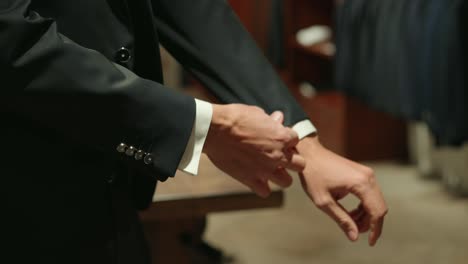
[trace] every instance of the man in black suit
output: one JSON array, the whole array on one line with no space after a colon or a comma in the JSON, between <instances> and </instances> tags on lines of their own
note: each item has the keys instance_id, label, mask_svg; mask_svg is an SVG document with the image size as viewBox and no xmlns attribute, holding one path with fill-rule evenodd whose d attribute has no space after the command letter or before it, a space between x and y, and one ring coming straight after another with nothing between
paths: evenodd
<instances>
[{"instance_id":1,"label":"man in black suit","mask_svg":"<svg viewBox=\"0 0 468 264\"><path fill-rule=\"evenodd\" d=\"M214 164L262 196L269 195L268 180L287 187L292 180L284 168L298 170L306 192L316 205L336 221L351 240L356 240L359 233L371 229L369 241L373 246L380 235L386 207L372 171L368 168L337 156L321 146L312 125L238 21L224 0L87 0L77 1L55 0L0 0L0 72L2 79L0 104L2 125L0 135L3 140L1 194L5 212L2 237L7 244L3 257L13 255L16 264L33 260L38 263L149 263L148 255L135 210L145 208L150 202L157 181L166 181L178 168L196 175L200 153L205 152ZM163 86L158 46L160 42L226 105L213 105L170 90ZM350 192L362 199L362 205L351 213L346 212L337 202Z\"/></svg>"}]
</instances>

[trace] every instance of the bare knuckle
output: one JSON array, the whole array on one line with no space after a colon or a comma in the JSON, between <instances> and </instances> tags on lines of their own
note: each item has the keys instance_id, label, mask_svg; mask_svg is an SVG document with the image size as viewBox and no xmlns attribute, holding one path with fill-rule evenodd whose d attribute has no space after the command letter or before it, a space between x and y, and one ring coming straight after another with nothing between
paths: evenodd
<instances>
[{"instance_id":1,"label":"bare knuckle","mask_svg":"<svg viewBox=\"0 0 468 264\"><path fill-rule=\"evenodd\" d=\"M369 181L370 182L372 183L376 181L375 173L373 169L369 168L364 172L366 173L364 173L367 178Z\"/></svg>"},{"instance_id":2,"label":"bare knuckle","mask_svg":"<svg viewBox=\"0 0 468 264\"><path fill-rule=\"evenodd\" d=\"M357 174L354 184L353 188L359 191L369 190L370 189L374 187L376 183L376 179L372 170L373 169L370 169L362 173Z\"/></svg>"},{"instance_id":3,"label":"bare knuckle","mask_svg":"<svg viewBox=\"0 0 468 264\"><path fill-rule=\"evenodd\" d=\"M359 178L358 179L358 183L362 185L369 185L369 184L371 181L371 176L370 178L368 174L361 174Z\"/></svg>"},{"instance_id":4,"label":"bare knuckle","mask_svg":"<svg viewBox=\"0 0 468 264\"><path fill-rule=\"evenodd\" d=\"M282 160L284 155L283 154L281 151L277 150L274 151L269 154L270 159L274 160L272 161L276 161L278 162Z\"/></svg>"},{"instance_id":5,"label":"bare knuckle","mask_svg":"<svg viewBox=\"0 0 468 264\"><path fill-rule=\"evenodd\" d=\"M365 174L369 176L369 177L373 177L375 176L375 172L372 168L368 167L365 167Z\"/></svg>"},{"instance_id":6,"label":"bare knuckle","mask_svg":"<svg viewBox=\"0 0 468 264\"><path fill-rule=\"evenodd\" d=\"M385 217L388 213L389 210L387 209L389 208L385 208L382 213L381 216L381 217Z\"/></svg>"},{"instance_id":7,"label":"bare knuckle","mask_svg":"<svg viewBox=\"0 0 468 264\"><path fill-rule=\"evenodd\" d=\"M277 135L278 141L279 141L284 144L289 143L292 139L291 135L288 131L287 129L281 129L278 133L278 137Z\"/></svg>"},{"instance_id":8,"label":"bare knuckle","mask_svg":"<svg viewBox=\"0 0 468 264\"><path fill-rule=\"evenodd\" d=\"M358 174L353 184L353 189L354 189L359 192L361 192L365 190L368 186L368 178L361 174Z\"/></svg>"},{"instance_id":9,"label":"bare knuckle","mask_svg":"<svg viewBox=\"0 0 468 264\"><path fill-rule=\"evenodd\" d=\"M318 198L320 199L316 199L315 204L318 208L323 210L328 208L331 207L332 203L333 203L331 199L329 198Z\"/></svg>"}]
</instances>

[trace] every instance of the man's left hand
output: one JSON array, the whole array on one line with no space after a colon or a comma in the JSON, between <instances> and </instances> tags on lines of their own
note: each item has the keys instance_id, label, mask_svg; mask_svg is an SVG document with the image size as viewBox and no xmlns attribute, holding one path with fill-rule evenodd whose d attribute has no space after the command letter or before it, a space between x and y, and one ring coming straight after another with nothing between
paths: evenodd
<instances>
[{"instance_id":1,"label":"man's left hand","mask_svg":"<svg viewBox=\"0 0 468 264\"><path fill-rule=\"evenodd\" d=\"M303 138L297 145L296 149L299 153L306 161L305 169L299 174L304 191L309 196L316 206L328 215L336 222L351 241L357 240L360 233L371 231L368 240L370 245L374 246L381 235L383 226L384 218L387 213L388 209L376 180L373 170L370 168L342 157L334 153L322 146L316 134ZM354 194L362 203L354 210L349 212L338 202L349 194ZM281 111L272 113L271 118L280 123L283 123L284 117Z\"/></svg>"},{"instance_id":2,"label":"man's left hand","mask_svg":"<svg viewBox=\"0 0 468 264\"><path fill-rule=\"evenodd\" d=\"M358 239L359 233L370 231L368 242L371 247L375 245L381 234L383 226L384 218L388 210L375 176L373 170L370 168L342 157L332 152L321 145L317 135L303 138L296 147L300 155L306 159L306 166L303 172L299 174L301 179L302 185L305 191L317 207L331 217L341 228L350 240L354 241ZM338 201L349 194L353 194L361 201L360 205L355 210L348 212Z\"/></svg>"}]
</instances>

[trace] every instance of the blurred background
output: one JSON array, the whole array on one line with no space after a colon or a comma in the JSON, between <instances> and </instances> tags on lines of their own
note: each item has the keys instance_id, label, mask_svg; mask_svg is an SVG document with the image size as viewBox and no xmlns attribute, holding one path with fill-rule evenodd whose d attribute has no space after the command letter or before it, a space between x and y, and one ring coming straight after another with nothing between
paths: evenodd
<instances>
[{"instance_id":1,"label":"blurred background","mask_svg":"<svg viewBox=\"0 0 468 264\"><path fill-rule=\"evenodd\" d=\"M322 143L335 152L348 158L362 162L374 168L390 208L382 239L376 248L368 248L364 234L357 243L350 243L332 221L317 210L304 194L297 179L292 187L284 192L284 204L279 208L209 214L204 238L211 246L220 250L228 257L216 263L458 263L468 263L468 114L468 58L467 1L460 0L229 0L241 20L317 127ZM213 98L166 53L163 57L166 83L170 86L185 89L200 98ZM357 201L348 198L344 203L351 208Z\"/></svg>"}]
</instances>

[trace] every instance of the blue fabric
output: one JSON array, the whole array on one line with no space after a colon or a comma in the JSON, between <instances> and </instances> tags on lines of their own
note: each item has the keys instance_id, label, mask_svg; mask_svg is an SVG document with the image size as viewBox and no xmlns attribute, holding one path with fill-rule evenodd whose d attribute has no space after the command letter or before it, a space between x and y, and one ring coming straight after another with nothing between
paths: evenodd
<instances>
[{"instance_id":1,"label":"blue fabric","mask_svg":"<svg viewBox=\"0 0 468 264\"><path fill-rule=\"evenodd\" d=\"M459 145L468 140L468 116L467 57L466 53L467 41L466 32L467 0L347 0L344 4L338 7L336 25L337 56L336 61L336 86L349 95L357 98L375 108L410 120L423 120L428 124L440 145Z\"/></svg>"}]
</instances>

